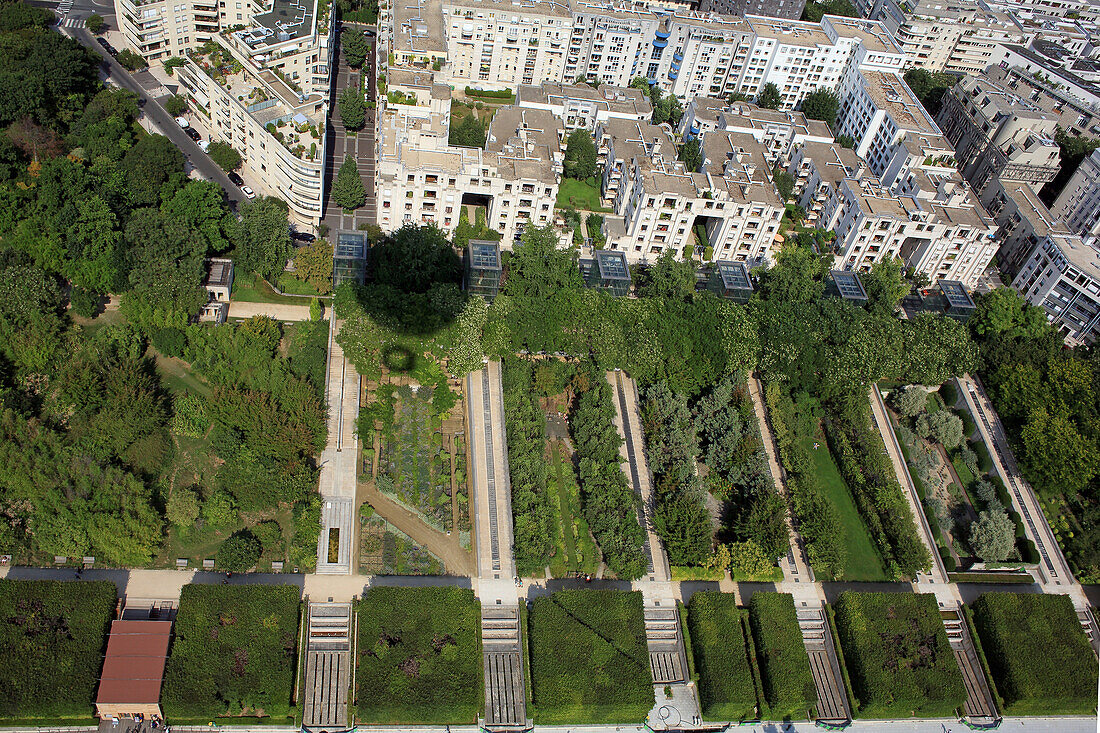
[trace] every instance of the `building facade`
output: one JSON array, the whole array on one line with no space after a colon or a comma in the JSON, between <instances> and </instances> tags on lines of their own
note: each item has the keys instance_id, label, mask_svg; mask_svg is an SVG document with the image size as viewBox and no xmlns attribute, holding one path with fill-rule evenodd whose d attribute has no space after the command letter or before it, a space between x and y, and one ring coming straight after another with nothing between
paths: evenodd
<instances>
[{"instance_id":1,"label":"building facade","mask_svg":"<svg viewBox=\"0 0 1100 733\"><path fill-rule=\"evenodd\" d=\"M1038 243L1011 284L1029 302L1044 309L1050 322L1057 326L1070 345L1092 344L1095 340L1100 323L1100 250L1075 235L1052 235L1044 238Z\"/></svg>"},{"instance_id":2,"label":"building facade","mask_svg":"<svg viewBox=\"0 0 1100 733\"><path fill-rule=\"evenodd\" d=\"M1100 149L1084 159L1056 200L1051 210L1054 215L1064 221L1071 230L1083 236L1100 236Z\"/></svg>"}]
</instances>

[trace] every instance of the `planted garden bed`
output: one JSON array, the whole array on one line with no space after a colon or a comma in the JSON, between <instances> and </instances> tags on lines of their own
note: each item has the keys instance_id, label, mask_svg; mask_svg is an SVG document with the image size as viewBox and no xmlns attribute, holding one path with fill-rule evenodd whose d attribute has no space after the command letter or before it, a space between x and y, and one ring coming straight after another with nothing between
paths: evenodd
<instances>
[{"instance_id":1,"label":"planted garden bed","mask_svg":"<svg viewBox=\"0 0 1100 733\"><path fill-rule=\"evenodd\" d=\"M754 678L753 662L748 643L747 612L738 606L735 594L712 592L696 592L691 598L688 608L687 619L695 664L699 679L699 693L703 718L709 721L738 721L758 718L761 706Z\"/></svg>"}]
</instances>

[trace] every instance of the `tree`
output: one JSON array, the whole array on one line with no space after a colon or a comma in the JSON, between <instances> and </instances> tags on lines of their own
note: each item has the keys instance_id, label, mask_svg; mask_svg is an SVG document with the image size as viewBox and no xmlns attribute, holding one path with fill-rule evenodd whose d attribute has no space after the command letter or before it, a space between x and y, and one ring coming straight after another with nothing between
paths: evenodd
<instances>
[{"instance_id":1,"label":"tree","mask_svg":"<svg viewBox=\"0 0 1100 733\"><path fill-rule=\"evenodd\" d=\"M1006 560L1013 550L1015 543L1015 526L1003 508L997 506L980 512L977 519L970 525L968 541L973 552L985 562L997 562Z\"/></svg>"},{"instance_id":2,"label":"tree","mask_svg":"<svg viewBox=\"0 0 1100 733\"><path fill-rule=\"evenodd\" d=\"M366 202L366 192L355 161L349 154L341 165L332 189L332 197L334 202L345 210L350 211L360 207Z\"/></svg>"},{"instance_id":3,"label":"tree","mask_svg":"<svg viewBox=\"0 0 1100 733\"><path fill-rule=\"evenodd\" d=\"M672 498L659 503L654 513L654 528L662 539L668 552L669 562L674 565L698 566L704 563L710 552L713 531L710 518L702 501L688 493L682 493Z\"/></svg>"},{"instance_id":4,"label":"tree","mask_svg":"<svg viewBox=\"0 0 1100 733\"><path fill-rule=\"evenodd\" d=\"M957 78L944 72L931 72L925 69L917 67L904 72L904 80L917 98L933 117L937 115L941 106L944 94L957 82Z\"/></svg>"},{"instance_id":5,"label":"tree","mask_svg":"<svg viewBox=\"0 0 1100 733\"><path fill-rule=\"evenodd\" d=\"M769 300L806 303L820 299L824 291L823 277L832 256L819 256L806 246L783 248L776 257L776 265L766 271L761 288Z\"/></svg>"},{"instance_id":6,"label":"tree","mask_svg":"<svg viewBox=\"0 0 1100 733\"><path fill-rule=\"evenodd\" d=\"M835 123L839 102L838 95L826 88L819 88L806 96L802 102L802 112L810 119L825 121L831 128Z\"/></svg>"},{"instance_id":7,"label":"tree","mask_svg":"<svg viewBox=\"0 0 1100 733\"><path fill-rule=\"evenodd\" d=\"M821 3L816 0L808 0L803 9L801 20L819 23L825 14L848 17L859 17L859 13L849 0L825 0Z\"/></svg>"},{"instance_id":8,"label":"tree","mask_svg":"<svg viewBox=\"0 0 1100 733\"><path fill-rule=\"evenodd\" d=\"M142 56L125 47L119 53L116 58L121 65L129 71L137 71L148 67L148 61Z\"/></svg>"},{"instance_id":9,"label":"tree","mask_svg":"<svg viewBox=\"0 0 1100 733\"><path fill-rule=\"evenodd\" d=\"M524 231L521 241L513 250L508 260L509 275L504 286L506 294L536 301L544 301L564 290L579 288L583 285L576 263L575 251L558 248L558 237L552 226L534 227L529 225Z\"/></svg>"},{"instance_id":10,"label":"tree","mask_svg":"<svg viewBox=\"0 0 1100 733\"><path fill-rule=\"evenodd\" d=\"M1048 496L1059 494L1072 495L1084 489L1100 468L1100 455L1095 441L1081 434L1072 421L1064 415L1053 414L1043 407L1032 411L1020 433L1020 441L1022 445L1021 466L1039 493Z\"/></svg>"},{"instance_id":11,"label":"tree","mask_svg":"<svg viewBox=\"0 0 1100 733\"><path fill-rule=\"evenodd\" d=\"M701 167L704 160L699 139L692 137L687 140L680 148L678 155L679 159L684 162L686 168L690 171L698 171Z\"/></svg>"},{"instance_id":12,"label":"tree","mask_svg":"<svg viewBox=\"0 0 1100 733\"><path fill-rule=\"evenodd\" d=\"M347 87L341 93L338 99L339 113L344 126L350 130L361 130L365 124L366 107L363 93L355 87Z\"/></svg>"},{"instance_id":13,"label":"tree","mask_svg":"<svg viewBox=\"0 0 1100 733\"><path fill-rule=\"evenodd\" d=\"M961 419L949 410L944 409L931 413L922 413L918 415L915 424L915 429L918 435L925 438L929 438L942 444L947 449L952 450L960 445L963 439L963 427Z\"/></svg>"},{"instance_id":14,"label":"tree","mask_svg":"<svg viewBox=\"0 0 1100 733\"><path fill-rule=\"evenodd\" d=\"M133 207L156 206L164 199L170 198L177 188L184 184L184 156L176 146L166 137L162 135L152 134L141 137L125 155L119 165L125 176L127 197Z\"/></svg>"},{"instance_id":15,"label":"tree","mask_svg":"<svg viewBox=\"0 0 1100 733\"><path fill-rule=\"evenodd\" d=\"M0 31L5 33L35 27L46 29L56 20L52 12L44 8L33 7L21 2L9 2L0 5Z\"/></svg>"},{"instance_id":16,"label":"tree","mask_svg":"<svg viewBox=\"0 0 1100 733\"><path fill-rule=\"evenodd\" d=\"M88 17L86 24L89 30L94 34L99 35L105 30L106 22L104 18L97 13L94 13Z\"/></svg>"},{"instance_id":17,"label":"tree","mask_svg":"<svg viewBox=\"0 0 1100 733\"><path fill-rule=\"evenodd\" d=\"M188 102L186 97L177 94L171 96L166 100L164 105L167 112L174 117L184 114L188 109Z\"/></svg>"},{"instance_id":18,"label":"tree","mask_svg":"<svg viewBox=\"0 0 1100 733\"><path fill-rule=\"evenodd\" d=\"M483 148L486 140L486 131L484 126L479 120L475 112L470 112L460 118L456 125L453 117L449 133L449 144L453 146L475 148Z\"/></svg>"},{"instance_id":19,"label":"tree","mask_svg":"<svg viewBox=\"0 0 1100 733\"><path fill-rule=\"evenodd\" d=\"M750 579L768 575L773 571L775 559L769 558L761 547L755 541L751 540L731 543L728 547L730 557L729 568L734 579Z\"/></svg>"},{"instance_id":20,"label":"tree","mask_svg":"<svg viewBox=\"0 0 1100 733\"><path fill-rule=\"evenodd\" d=\"M928 398L928 393L921 387L917 385L910 385L902 389L897 390L894 395L893 406L902 417L911 418L925 411Z\"/></svg>"},{"instance_id":21,"label":"tree","mask_svg":"<svg viewBox=\"0 0 1100 733\"><path fill-rule=\"evenodd\" d=\"M236 243L236 264L245 272L254 272L270 282L275 282L283 271L293 248L290 242L287 219L288 208L285 202L275 197L263 196L248 202L241 207L241 223Z\"/></svg>"},{"instance_id":22,"label":"tree","mask_svg":"<svg viewBox=\"0 0 1100 733\"><path fill-rule=\"evenodd\" d=\"M868 296L868 309L886 316L893 315L901 301L910 291L910 285L904 278L902 261L898 258L883 259L873 264L871 272L860 276Z\"/></svg>"},{"instance_id":23,"label":"tree","mask_svg":"<svg viewBox=\"0 0 1100 733\"><path fill-rule=\"evenodd\" d=\"M584 128L576 128L568 137L564 163L564 172L566 176L579 180L586 180L595 174L597 157L596 149L590 132Z\"/></svg>"},{"instance_id":24,"label":"tree","mask_svg":"<svg viewBox=\"0 0 1100 733\"><path fill-rule=\"evenodd\" d=\"M94 291L78 287L74 287L70 296L70 300L73 310L76 314L86 318L93 317L101 304L102 299L102 295Z\"/></svg>"},{"instance_id":25,"label":"tree","mask_svg":"<svg viewBox=\"0 0 1100 733\"><path fill-rule=\"evenodd\" d=\"M1045 313L1042 308L1029 304L1014 288L1002 287L983 294L979 294L976 300L976 310L967 323L973 333L986 339L1002 338L1032 341L1042 337L1050 328Z\"/></svg>"},{"instance_id":26,"label":"tree","mask_svg":"<svg viewBox=\"0 0 1100 733\"><path fill-rule=\"evenodd\" d=\"M794 176L777 164L773 171L773 179L781 201L785 203L789 200L792 194L795 182Z\"/></svg>"},{"instance_id":27,"label":"tree","mask_svg":"<svg viewBox=\"0 0 1100 733\"><path fill-rule=\"evenodd\" d=\"M239 169L243 161L241 156L233 147L226 143L219 141L210 142L207 152L211 159L225 171L227 172Z\"/></svg>"},{"instance_id":28,"label":"tree","mask_svg":"<svg viewBox=\"0 0 1100 733\"><path fill-rule=\"evenodd\" d=\"M165 516L172 525L182 528L189 528L193 526L200 514L200 504L198 496L192 488L177 487L172 491L167 503Z\"/></svg>"},{"instance_id":29,"label":"tree","mask_svg":"<svg viewBox=\"0 0 1100 733\"><path fill-rule=\"evenodd\" d=\"M307 246L297 248L293 254L295 269L295 275L298 279L308 282L321 294L331 293L333 276L333 248L325 239L319 239Z\"/></svg>"},{"instance_id":30,"label":"tree","mask_svg":"<svg viewBox=\"0 0 1100 733\"><path fill-rule=\"evenodd\" d=\"M348 27L341 30L341 48L349 66L358 69L362 66L370 50L369 42L365 34L357 29Z\"/></svg>"},{"instance_id":31,"label":"tree","mask_svg":"<svg viewBox=\"0 0 1100 733\"><path fill-rule=\"evenodd\" d=\"M443 231L432 224L423 226L405 225L371 249L371 268L376 282L389 285L407 293L425 293L434 285L440 283L460 283L462 274L462 263Z\"/></svg>"},{"instance_id":32,"label":"tree","mask_svg":"<svg viewBox=\"0 0 1100 733\"><path fill-rule=\"evenodd\" d=\"M233 572L246 572L255 566L259 560L262 553L262 545L259 539L247 529L242 529L232 535L224 541L215 554L215 562L218 569Z\"/></svg>"},{"instance_id":33,"label":"tree","mask_svg":"<svg viewBox=\"0 0 1100 733\"><path fill-rule=\"evenodd\" d=\"M757 105L763 108L770 109L778 109L782 101L781 93L777 86L771 82L767 82L757 96Z\"/></svg>"},{"instance_id":34,"label":"tree","mask_svg":"<svg viewBox=\"0 0 1100 733\"><path fill-rule=\"evenodd\" d=\"M1064 188L1085 157L1089 156L1092 152L1100 147L1100 139L1069 134L1059 127L1055 135L1055 140L1060 149L1060 166L1058 175L1044 186L1040 193L1045 203L1051 205Z\"/></svg>"},{"instance_id":35,"label":"tree","mask_svg":"<svg viewBox=\"0 0 1100 733\"><path fill-rule=\"evenodd\" d=\"M837 142L841 147L849 149L855 149L855 140L849 135L839 135L837 138Z\"/></svg>"},{"instance_id":36,"label":"tree","mask_svg":"<svg viewBox=\"0 0 1100 733\"><path fill-rule=\"evenodd\" d=\"M643 297L664 298L675 300L687 300L694 294L696 281L694 267L690 262L678 260L673 249L665 249L659 256L654 264L640 270L638 280L638 294Z\"/></svg>"}]
</instances>

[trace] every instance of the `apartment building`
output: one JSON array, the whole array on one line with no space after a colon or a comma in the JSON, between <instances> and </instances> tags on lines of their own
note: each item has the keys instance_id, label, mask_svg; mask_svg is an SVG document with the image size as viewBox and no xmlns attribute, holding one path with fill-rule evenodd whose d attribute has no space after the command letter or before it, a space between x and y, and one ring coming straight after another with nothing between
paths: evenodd
<instances>
[{"instance_id":1,"label":"apartment building","mask_svg":"<svg viewBox=\"0 0 1100 733\"><path fill-rule=\"evenodd\" d=\"M1053 139L1059 124L1054 116L1002 86L984 78L969 77L961 80L943 97L941 109L937 117L938 125L955 148L955 159L961 173L979 194L995 179L1007 182L1022 182L1038 190L1058 174L1061 151Z\"/></svg>"},{"instance_id":2,"label":"apartment building","mask_svg":"<svg viewBox=\"0 0 1100 733\"><path fill-rule=\"evenodd\" d=\"M647 121L651 119L653 110L649 96L641 90L628 87L617 87L605 84L594 89L586 84L566 85L550 82L546 82L538 86L522 85L517 90L516 105L526 109L539 109L548 111L562 122L567 133L580 128L595 132L597 125L616 119L631 121Z\"/></svg>"},{"instance_id":3,"label":"apartment building","mask_svg":"<svg viewBox=\"0 0 1100 733\"><path fill-rule=\"evenodd\" d=\"M1013 275L1018 273L1036 245L1045 237L1057 234L1071 234L1070 230L1041 202L1033 189L1022 183L1005 182L994 179L982 194L981 202L998 226L997 236L1000 246L997 256L1000 269L1004 274Z\"/></svg>"},{"instance_id":4,"label":"apartment building","mask_svg":"<svg viewBox=\"0 0 1100 733\"><path fill-rule=\"evenodd\" d=\"M270 12L254 15L249 26L239 30L221 32L213 36L213 48L204 53L191 52L184 65L176 70L180 86L209 127L212 139L228 143L242 155L244 170L260 193L277 196L288 203L291 222L308 227L320 223L324 198L323 168L325 159L329 52L333 41L331 28L318 22L312 6L275 5Z\"/></svg>"},{"instance_id":5,"label":"apartment building","mask_svg":"<svg viewBox=\"0 0 1100 733\"><path fill-rule=\"evenodd\" d=\"M704 162L700 171L688 171L675 157L675 143L661 128L651 125L613 121L597 130L602 146L608 150L603 190L617 215L605 217L605 232L610 249L623 251L629 261L646 261L669 249L682 258L697 255L709 261L726 260L753 266L771 264L783 207L768 172L763 146L750 135L716 131L702 136Z\"/></svg>"},{"instance_id":6,"label":"apartment building","mask_svg":"<svg viewBox=\"0 0 1100 733\"><path fill-rule=\"evenodd\" d=\"M388 104L383 113L377 165L376 185L379 197L379 226L388 232L407 224L435 224L450 235L458 224L462 206L484 209L487 223L502 235L502 247L509 249L529 222L542 227L552 221L561 170L563 129L555 117L544 110L525 110L515 106L500 108L492 121L484 150L448 145L450 90L446 85L434 84L429 99L412 104Z\"/></svg>"},{"instance_id":7,"label":"apartment building","mask_svg":"<svg viewBox=\"0 0 1100 733\"><path fill-rule=\"evenodd\" d=\"M991 63L1009 70L1009 75L1014 81L1023 76L1030 76L1033 83L1040 87L1044 86L1054 88L1093 111L1100 108L1100 86L1081 77L1052 59L1031 49L1009 44L998 47Z\"/></svg>"},{"instance_id":8,"label":"apartment building","mask_svg":"<svg viewBox=\"0 0 1100 733\"><path fill-rule=\"evenodd\" d=\"M1046 112L1053 114L1060 127L1069 133L1079 135L1100 136L1100 93L1094 102L1071 93L1067 87L1050 83L1035 73L1018 66L1010 66L1006 59L1000 64L992 66L985 71L982 76L1025 98Z\"/></svg>"},{"instance_id":9,"label":"apartment building","mask_svg":"<svg viewBox=\"0 0 1100 733\"><path fill-rule=\"evenodd\" d=\"M1100 324L1100 252L1094 242L1084 242L1080 236L1055 234L1043 238L1035 247L1011 285L1029 302L1044 309L1049 321L1058 327L1069 345L1086 345L1095 342Z\"/></svg>"},{"instance_id":10,"label":"apartment building","mask_svg":"<svg viewBox=\"0 0 1100 733\"><path fill-rule=\"evenodd\" d=\"M787 170L795 179L793 194L799 201L799 205L806 213L807 224L819 225L825 202L842 181L849 179L856 183L865 179L876 180L862 160L852 150L833 143L810 141L796 147L791 157Z\"/></svg>"},{"instance_id":11,"label":"apartment building","mask_svg":"<svg viewBox=\"0 0 1100 733\"><path fill-rule=\"evenodd\" d=\"M926 213L913 196L895 196L872 177L865 177L859 180L844 177L837 185L828 187L821 211L820 227L835 232L834 249L834 268L867 273L877 261L897 259L909 234L911 221Z\"/></svg>"},{"instance_id":12,"label":"apartment building","mask_svg":"<svg viewBox=\"0 0 1100 733\"><path fill-rule=\"evenodd\" d=\"M150 62L172 56L182 56L187 51L208 42L219 30L221 22L228 17L239 17L238 23L251 18L255 7L250 0L227 0L219 10L219 0L113 0L116 20L129 48ZM227 12L226 3L236 5L237 12Z\"/></svg>"},{"instance_id":13,"label":"apartment building","mask_svg":"<svg viewBox=\"0 0 1100 733\"><path fill-rule=\"evenodd\" d=\"M572 28L572 15L568 4L550 0L445 0L427 4L431 13L441 12L447 60L447 77L453 86L467 85L485 89L514 89L521 84L530 85L563 80L565 55Z\"/></svg>"},{"instance_id":14,"label":"apartment building","mask_svg":"<svg viewBox=\"0 0 1100 733\"><path fill-rule=\"evenodd\" d=\"M794 20L799 19L805 6L805 0L701 0L699 9L705 12L711 12L725 15L742 16L749 14Z\"/></svg>"},{"instance_id":15,"label":"apartment building","mask_svg":"<svg viewBox=\"0 0 1100 733\"><path fill-rule=\"evenodd\" d=\"M689 102L677 131L679 138L699 137L709 132L725 132L750 135L764 146L765 158L770 170L777 164L786 166L794 147L808 141L828 143L833 141L832 132L824 122L809 119L799 112L766 109L747 102L732 103L706 98L697 97Z\"/></svg>"},{"instance_id":16,"label":"apartment building","mask_svg":"<svg viewBox=\"0 0 1100 733\"><path fill-rule=\"evenodd\" d=\"M1071 230L1082 236L1100 236L1100 149L1084 159L1056 200L1051 210L1054 215L1064 221Z\"/></svg>"}]
</instances>

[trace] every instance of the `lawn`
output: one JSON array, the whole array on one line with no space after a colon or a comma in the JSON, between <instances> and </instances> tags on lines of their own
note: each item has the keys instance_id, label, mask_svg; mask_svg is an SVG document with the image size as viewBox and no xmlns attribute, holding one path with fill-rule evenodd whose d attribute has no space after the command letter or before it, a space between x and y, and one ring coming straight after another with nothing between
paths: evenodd
<instances>
[{"instance_id":1,"label":"lawn","mask_svg":"<svg viewBox=\"0 0 1100 733\"><path fill-rule=\"evenodd\" d=\"M555 441L551 446L550 472L548 483L548 500L555 525L555 553L549 562L554 577L563 577L576 573L595 573L599 554L581 510L579 488L565 445Z\"/></svg>"},{"instance_id":2,"label":"lawn","mask_svg":"<svg viewBox=\"0 0 1100 733\"><path fill-rule=\"evenodd\" d=\"M826 440L820 434L815 438L805 438L802 445L811 456L814 464L814 470L823 493L835 506L842 523L846 556L843 580L854 581L878 581L887 579L880 556L874 546L856 507L852 496L841 476L829 451ZM818 448L812 447L816 441Z\"/></svg>"},{"instance_id":3,"label":"lawn","mask_svg":"<svg viewBox=\"0 0 1100 733\"><path fill-rule=\"evenodd\" d=\"M570 178L563 178L559 187L556 203L558 209L573 208L582 211L609 212L612 210L601 206L599 184L593 179L582 181Z\"/></svg>"},{"instance_id":4,"label":"lawn","mask_svg":"<svg viewBox=\"0 0 1100 733\"><path fill-rule=\"evenodd\" d=\"M292 585L270 586L200 585L190 584L183 588L174 629L174 639L165 671L162 700L166 716L175 722L203 722L227 716L268 717L272 723L290 724L293 713L290 707L298 656L298 632L300 616L300 590Z\"/></svg>"},{"instance_id":5,"label":"lawn","mask_svg":"<svg viewBox=\"0 0 1100 733\"><path fill-rule=\"evenodd\" d=\"M257 276L241 271L235 271L231 296L231 300L237 301L309 306L310 298L288 296L277 293L267 281ZM323 298L328 296L318 296Z\"/></svg>"},{"instance_id":6,"label":"lawn","mask_svg":"<svg viewBox=\"0 0 1100 733\"><path fill-rule=\"evenodd\" d=\"M91 717L109 627L117 597L116 586L110 582L85 582L0 580L0 658L7 661L0 666L0 718L14 718L22 721L34 718L73 719L68 725L86 724Z\"/></svg>"},{"instance_id":7,"label":"lawn","mask_svg":"<svg viewBox=\"0 0 1100 733\"><path fill-rule=\"evenodd\" d=\"M894 593L861 593L848 591L841 594L835 606L835 617L840 644L856 700L856 715L865 718L930 718L954 716L966 700L966 689L953 652L950 648L935 596L931 594Z\"/></svg>"},{"instance_id":8,"label":"lawn","mask_svg":"<svg viewBox=\"0 0 1100 733\"><path fill-rule=\"evenodd\" d=\"M562 724L636 724L645 718L655 703L644 628L642 595L638 592L581 589L561 591L534 600L529 616L532 694L535 721L541 725Z\"/></svg>"},{"instance_id":9,"label":"lawn","mask_svg":"<svg viewBox=\"0 0 1100 733\"><path fill-rule=\"evenodd\" d=\"M358 628L356 686L355 694L358 722L366 724L476 724L484 694L480 637L480 604L472 590L453 587L376 587L367 591L358 605Z\"/></svg>"},{"instance_id":10,"label":"lawn","mask_svg":"<svg viewBox=\"0 0 1100 733\"><path fill-rule=\"evenodd\" d=\"M1097 707L1097 662L1068 596L992 592L983 594L972 606L974 622L1006 715L1041 715L1094 714Z\"/></svg>"},{"instance_id":11,"label":"lawn","mask_svg":"<svg viewBox=\"0 0 1100 733\"><path fill-rule=\"evenodd\" d=\"M710 721L738 721L758 718L760 704L747 637L747 611L737 606L737 598L733 593L696 592L691 598L688 608L687 619L695 665L699 680L699 693L703 719Z\"/></svg>"}]
</instances>

